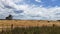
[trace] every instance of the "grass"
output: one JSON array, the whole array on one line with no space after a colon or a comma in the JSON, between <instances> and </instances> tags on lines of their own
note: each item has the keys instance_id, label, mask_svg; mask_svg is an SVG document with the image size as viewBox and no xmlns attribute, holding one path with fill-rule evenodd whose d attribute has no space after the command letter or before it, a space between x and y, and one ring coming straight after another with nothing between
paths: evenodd
<instances>
[{"instance_id":1,"label":"grass","mask_svg":"<svg viewBox=\"0 0 60 34\"><path fill-rule=\"evenodd\" d=\"M44 21L36 20L0 20L0 27L3 27L4 29L4 27L7 28L5 32L5 30L0 31L0 34L60 34L60 29L59 25L60 27L60 22L58 21L50 21L48 24L48 21ZM13 24L13 27L16 27L9 30L8 28L11 28L11 24ZM56 25L53 25L54 24ZM8 27L6 27L6 26L7 26ZM19 27L20 26L22 27ZM29 26L30 26L30 27L29 28ZM52 26L53 26L53 27L52 28Z\"/></svg>"},{"instance_id":2,"label":"grass","mask_svg":"<svg viewBox=\"0 0 60 34\"><path fill-rule=\"evenodd\" d=\"M55 27L57 26L51 27L44 26L42 27L33 27L25 28L15 27L15 28L11 30L7 30L2 32L0 32L0 34L4 33L2 34L60 34L60 27Z\"/></svg>"},{"instance_id":3,"label":"grass","mask_svg":"<svg viewBox=\"0 0 60 34\"><path fill-rule=\"evenodd\" d=\"M32 26L36 27L34 26L44 26L42 25L47 26L52 26L54 24L58 26L60 26L60 22L58 21L49 21L49 22L46 20L0 20L0 27L3 26L3 27L7 26L11 26L12 23L14 26L22 26L27 27Z\"/></svg>"}]
</instances>

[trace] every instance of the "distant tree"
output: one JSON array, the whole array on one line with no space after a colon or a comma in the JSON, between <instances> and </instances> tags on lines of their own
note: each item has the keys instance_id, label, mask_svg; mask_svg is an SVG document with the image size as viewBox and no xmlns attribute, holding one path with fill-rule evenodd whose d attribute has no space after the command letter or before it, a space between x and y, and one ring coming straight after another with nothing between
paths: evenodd
<instances>
[{"instance_id":1,"label":"distant tree","mask_svg":"<svg viewBox=\"0 0 60 34\"><path fill-rule=\"evenodd\" d=\"M56 20L59 21L60 21L60 20Z\"/></svg>"},{"instance_id":2,"label":"distant tree","mask_svg":"<svg viewBox=\"0 0 60 34\"><path fill-rule=\"evenodd\" d=\"M10 16L6 17L7 20L12 20L13 16L12 15L8 15Z\"/></svg>"}]
</instances>

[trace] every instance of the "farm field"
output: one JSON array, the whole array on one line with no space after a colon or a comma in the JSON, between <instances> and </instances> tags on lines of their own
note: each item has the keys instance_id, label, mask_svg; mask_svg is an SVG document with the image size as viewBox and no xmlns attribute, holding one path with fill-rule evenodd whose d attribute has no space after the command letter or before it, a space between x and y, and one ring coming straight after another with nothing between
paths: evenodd
<instances>
[{"instance_id":1,"label":"farm field","mask_svg":"<svg viewBox=\"0 0 60 34\"><path fill-rule=\"evenodd\" d=\"M12 23L14 27L15 26L25 27L34 26L32 27L36 26L40 26L38 27L45 26L52 26L54 23L56 26L60 26L60 22L58 21L53 21L41 20L0 20L0 26L3 26L1 25L6 26L11 26Z\"/></svg>"},{"instance_id":2,"label":"farm field","mask_svg":"<svg viewBox=\"0 0 60 34\"><path fill-rule=\"evenodd\" d=\"M60 34L60 22L58 21L53 21L41 20L0 20L0 34ZM12 25L13 23L13 27Z\"/></svg>"}]
</instances>

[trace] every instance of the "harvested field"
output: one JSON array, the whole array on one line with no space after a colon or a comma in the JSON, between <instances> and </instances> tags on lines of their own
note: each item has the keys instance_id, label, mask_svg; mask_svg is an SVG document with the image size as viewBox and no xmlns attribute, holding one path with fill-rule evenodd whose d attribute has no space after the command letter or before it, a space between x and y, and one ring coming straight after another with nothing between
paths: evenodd
<instances>
[{"instance_id":1,"label":"harvested field","mask_svg":"<svg viewBox=\"0 0 60 34\"><path fill-rule=\"evenodd\" d=\"M14 27L15 26L16 27L17 26L22 27L26 27L33 26L31 27L40 26L38 27L45 26L53 26L54 23L56 26L60 26L60 22L58 21L53 21L41 20L0 20L0 28L3 24L3 27L7 26L11 26L12 23Z\"/></svg>"},{"instance_id":2,"label":"harvested field","mask_svg":"<svg viewBox=\"0 0 60 34\"><path fill-rule=\"evenodd\" d=\"M54 33L58 34L56 33L60 34L60 29L59 25L60 27L60 22L58 21L53 21L41 20L0 20L0 33L3 34L3 33L6 34L11 34L11 33L15 34L19 34L22 33L20 34L25 34L25 32L29 34L36 34L34 33L39 34L56 34ZM13 23L13 28L12 26ZM57 26L58 26L58 27L57 28ZM19 28L16 28L17 27ZM21 31L22 32L20 32L20 31ZM18 33L18 32L19 32L19 33Z\"/></svg>"}]
</instances>

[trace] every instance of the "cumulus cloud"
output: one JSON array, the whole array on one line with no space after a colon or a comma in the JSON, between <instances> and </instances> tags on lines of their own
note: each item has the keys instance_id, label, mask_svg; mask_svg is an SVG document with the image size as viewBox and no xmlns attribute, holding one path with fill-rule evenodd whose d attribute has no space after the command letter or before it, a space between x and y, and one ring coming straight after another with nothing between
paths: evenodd
<instances>
[{"instance_id":1,"label":"cumulus cloud","mask_svg":"<svg viewBox=\"0 0 60 34\"><path fill-rule=\"evenodd\" d=\"M29 9L25 11L25 14L28 15L36 17L41 17L39 19L42 17L44 17L49 20L49 19L53 20L58 18L59 16L58 16L54 14L59 13L60 9L60 7L54 7L50 8L38 7L32 7L34 8L30 7ZM56 16L57 18L55 18Z\"/></svg>"},{"instance_id":2,"label":"cumulus cloud","mask_svg":"<svg viewBox=\"0 0 60 34\"><path fill-rule=\"evenodd\" d=\"M0 20L1 18L4 19L2 18L6 19L4 18L10 14L12 14L14 18L12 19L21 19L28 20L26 19L37 20L56 20L60 19L59 16L60 18L60 7L56 6L57 7L46 8L42 6L38 6L26 4L22 5L16 5L15 2L20 2L18 1L22 2L22 0L14 0L16 1L10 0L0 0ZM41 1L39 0L35 0L39 2ZM21 11L22 9L22 13Z\"/></svg>"}]
</instances>

